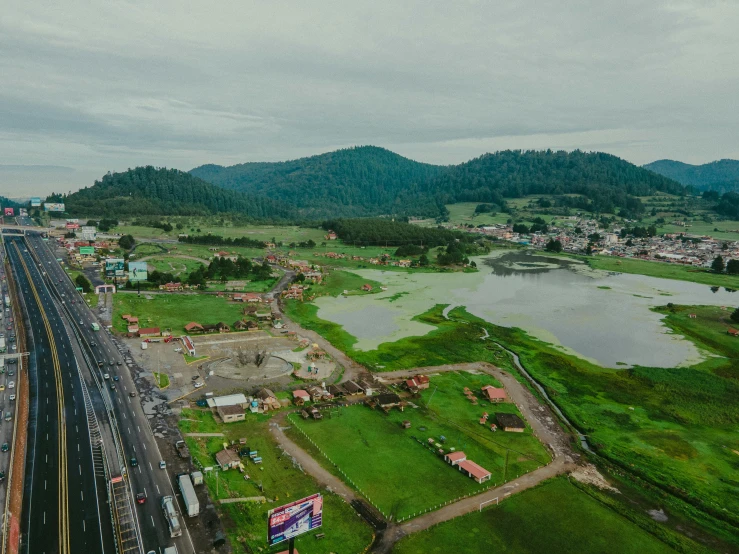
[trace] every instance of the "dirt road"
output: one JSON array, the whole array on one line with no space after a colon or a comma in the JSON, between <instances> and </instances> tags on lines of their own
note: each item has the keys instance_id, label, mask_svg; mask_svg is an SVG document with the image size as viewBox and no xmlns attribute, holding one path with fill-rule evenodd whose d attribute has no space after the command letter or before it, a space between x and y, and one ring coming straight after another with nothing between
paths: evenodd
<instances>
[{"instance_id":1,"label":"dirt road","mask_svg":"<svg viewBox=\"0 0 739 554\"><path fill-rule=\"evenodd\" d=\"M378 378L386 382L398 381L414 375L438 373L452 371L479 371L493 376L503 384L511 400L515 403L530 425L534 433L549 450L553 458L549 464L479 495L464 499L399 525L391 523L379 537L372 551L383 554L391 552L392 546L405 535L426 529L434 525L477 510L482 503L490 503L496 499L502 501L509 496L535 486L545 480L573 470L578 466L579 456L571 448L569 437L560 427L549 408L541 404L525 386L509 373L485 362L469 363L419 368L376 374ZM271 424L271 431L284 451L295 458L307 473L311 474L323 486L328 487L342 496L349 502L357 496L354 491L320 465L315 459L286 436L284 432L286 413L280 413Z\"/></svg>"}]
</instances>

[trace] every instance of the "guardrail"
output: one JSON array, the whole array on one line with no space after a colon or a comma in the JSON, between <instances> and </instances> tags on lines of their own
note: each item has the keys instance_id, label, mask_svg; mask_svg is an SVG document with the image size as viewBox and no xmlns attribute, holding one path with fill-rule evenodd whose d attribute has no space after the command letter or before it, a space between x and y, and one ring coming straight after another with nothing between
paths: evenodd
<instances>
[{"instance_id":1,"label":"guardrail","mask_svg":"<svg viewBox=\"0 0 739 554\"><path fill-rule=\"evenodd\" d=\"M97 374L98 369L97 360L87 340L81 332L79 324L64 300L59 294L50 276L47 274L42 276L46 281L50 292L60 303L78 343L84 359L90 369L90 374L99 392L104 404L109 422L118 461L116 466L110 467L111 463L110 459L106 454L105 458L108 465L106 469L106 478L108 482L109 507L114 528L120 529L116 536L120 539L114 543L118 552L122 551L128 554L143 553L143 542L141 536L138 515L135 509L130 481L125 474L126 470L125 454L123 450L123 443L118 426L118 422L113 410L113 404L107 390ZM133 515L135 540L136 544L124 546L120 526L120 519L115 515L124 510ZM125 498L119 500L119 494L111 495L113 490L110 485L115 477L113 469L120 472L126 485L126 493ZM84 394L87 390L79 365L76 363ZM41 263L33 248L29 248L29 252L37 263ZM100 445L105 453L104 445ZM96 424L98 418L94 415Z\"/></svg>"}]
</instances>

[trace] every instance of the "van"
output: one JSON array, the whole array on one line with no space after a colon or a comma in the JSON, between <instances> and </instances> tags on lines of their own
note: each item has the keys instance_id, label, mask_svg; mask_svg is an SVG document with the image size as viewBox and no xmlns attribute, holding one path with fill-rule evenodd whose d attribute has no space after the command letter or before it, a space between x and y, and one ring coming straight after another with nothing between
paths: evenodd
<instances>
[{"instance_id":1,"label":"van","mask_svg":"<svg viewBox=\"0 0 739 554\"><path fill-rule=\"evenodd\" d=\"M103 376L105 380L108 380L109 378L109 374L107 373L106 372Z\"/></svg>"}]
</instances>

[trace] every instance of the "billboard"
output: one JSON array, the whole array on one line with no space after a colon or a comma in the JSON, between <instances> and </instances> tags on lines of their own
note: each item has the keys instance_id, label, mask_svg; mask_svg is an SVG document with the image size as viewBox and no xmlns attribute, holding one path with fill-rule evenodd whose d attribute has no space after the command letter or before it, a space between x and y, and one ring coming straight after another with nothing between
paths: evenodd
<instances>
[{"instance_id":1,"label":"billboard","mask_svg":"<svg viewBox=\"0 0 739 554\"><path fill-rule=\"evenodd\" d=\"M41 201L39 197L31 197L30 202L31 207L40 207L41 203Z\"/></svg>"},{"instance_id":2,"label":"billboard","mask_svg":"<svg viewBox=\"0 0 739 554\"><path fill-rule=\"evenodd\" d=\"M85 246L87 247L79 247L79 253L82 255L94 255L95 253L95 248L90 246Z\"/></svg>"},{"instance_id":3,"label":"billboard","mask_svg":"<svg viewBox=\"0 0 739 554\"><path fill-rule=\"evenodd\" d=\"M6 208L8 207L4 208L4 215L7 216L14 216L14 208Z\"/></svg>"},{"instance_id":4,"label":"billboard","mask_svg":"<svg viewBox=\"0 0 739 554\"><path fill-rule=\"evenodd\" d=\"M76 230L80 228L79 224L77 223L66 223L66 225L65 225L68 230Z\"/></svg>"},{"instance_id":5,"label":"billboard","mask_svg":"<svg viewBox=\"0 0 739 554\"><path fill-rule=\"evenodd\" d=\"M133 282L146 280L148 276L147 267L147 262L129 262L129 270L128 274L129 280Z\"/></svg>"},{"instance_id":6,"label":"billboard","mask_svg":"<svg viewBox=\"0 0 739 554\"><path fill-rule=\"evenodd\" d=\"M63 203L50 203L46 202L45 204L44 202L44 210L48 212L64 212L65 210L65 204Z\"/></svg>"},{"instance_id":7,"label":"billboard","mask_svg":"<svg viewBox=\"0 0 739 554\"><path fill-rule=\"evenodd\" d=\"M106 277L124 277L124 260L119 258L109 258L105 260L105 273Z\"/></svg>"},{"instance_id":8,"label":"billboard","mask_svg":"<svg viewBox=\"0 0 739 554\"><path fill-rule=\"evenodd\" d=\"M272 510L268 511L268 542L270 546L284 541L322 526L322 512L323 502L321 494L315 494L308 497Z\"/></svg>"}]
</instances>

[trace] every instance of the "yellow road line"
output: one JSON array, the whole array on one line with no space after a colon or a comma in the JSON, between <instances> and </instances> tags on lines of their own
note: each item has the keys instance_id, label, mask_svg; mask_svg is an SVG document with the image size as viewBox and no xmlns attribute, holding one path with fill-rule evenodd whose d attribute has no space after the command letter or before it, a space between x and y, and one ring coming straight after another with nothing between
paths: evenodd
<instances>
[{"instance_id":1,"label":"yellow road line","mask_svg":"<svg viewBox=\"0 0 739 554\"><path fill-rule=\"evenodd\" d=\"M21 254L17 244L13 242L37 303L49 341L54 371L57 398L58 426L59 488L58 506L59 510L59 554L68 554L70 550L68 501L68 479L67 456L66 421L64 411L64 397L61 367L51 326L36 288L34 284L27 266Z\"/></svg>"}]
</instances>

